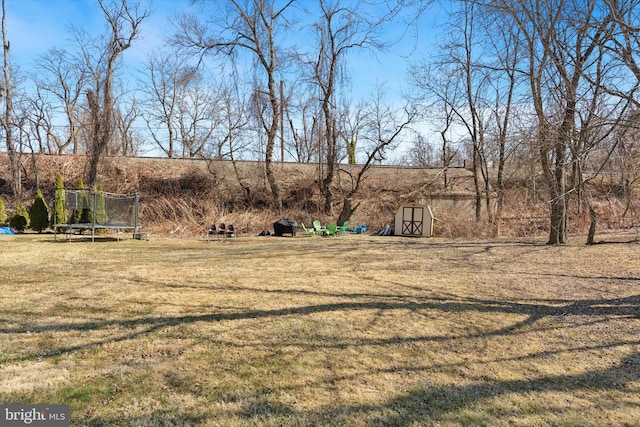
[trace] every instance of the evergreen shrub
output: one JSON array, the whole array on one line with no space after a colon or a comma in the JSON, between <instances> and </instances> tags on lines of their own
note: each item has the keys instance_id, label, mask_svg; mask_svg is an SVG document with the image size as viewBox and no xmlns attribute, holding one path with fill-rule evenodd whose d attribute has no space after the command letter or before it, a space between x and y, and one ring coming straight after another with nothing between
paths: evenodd
<instances>
[{"instance_id":1,"label":"evergreen shrub","mask_svg":"<svg viewBox=\"0 0 640 427\"><path fill-rule=\"evenodd\" d=\"M103 224L107 222L106 202L104 195L102 183L98 183L97 187L95 220L97 224Z\"/></svg>"},{"instance_id":2,"label":"evergreen shrub","mask_svg":"<svg viewBox=\"0 0 640 427\"><path fill-rule=\"evenodd\" d=\"M107 218L106 203L103 190L103 187L101 183L98 183L95 198L96 196L95 205L95 224L104 224L107 222ZM99 233L105 233L107 229L101 228L95 230Z\"/></svg>"},{"instance_id":3,"label":"evergreen shrub","mask_svg":"<svg viewBox=\"0 0 640 427\"><path fill-rule=\"evenodd\" d=\"M2 197L0 197L0 225L5 225L8 217L6 212L5 203Z\"/></svg>"},{"instance_id":4,"label":"evergreen shrub","mask_svg":"<svg viewBox=\"0 0 640 427\"><path fill-rule=\"evenodd\" d=\"M48 227L49 223L49 210L45 200L42 193L40 189L38 189L33 203L29 211L30 228L40 233Z\"/></svg>"},{"instance_id":5,"label":"evergreen shrub","mask_svg":"<svg viewBox=\"0 0 640 427\"><path fill-rule=\"evenodd\" d=\"M75 223L85 224L93 222L93 213L91 208L93 201L89 199L87 192L81 191L78 195L78 206L74 212L73 218ZM84 190L82 178L79 178L77 184L77 190Z\"/></svg>"},{"instance_id":6,"label":"evergreen shrub","mask_svg":"<svg viewBox=\"0 0 640 427\"><path fill-rule=\"evenodd\" d=\"M20 202L17 206L15 210L14 214L11 218L9 224L12 228L18 231L24 231L28 227L29 223L29 215L27 210L23 203Z\"/></svg>"},{"instance_id":7,"label":"evergreen shrub","mask_svg":"<svg viewBox=\"0 0 640 427\"><path fill-rule=\"evenodd\" d=\"M53 211L51 217L52 226L56 224L59 225L67 223L68 217L66 207L66 195L62 176L59 172L56 176L55 187L55 194Z\"/></svg>"}]
</instances>

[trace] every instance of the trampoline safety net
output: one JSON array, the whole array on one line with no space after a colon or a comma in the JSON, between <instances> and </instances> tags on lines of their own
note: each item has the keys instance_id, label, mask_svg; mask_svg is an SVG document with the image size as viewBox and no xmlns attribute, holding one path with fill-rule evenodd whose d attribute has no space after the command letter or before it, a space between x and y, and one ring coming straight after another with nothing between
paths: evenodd
<instances>
[{"instance_id":1,"label":"trampoline safety net","mask_svg":"<svg viewBox=\"0 0 640 427\"><path fill-rule=\"evenodd\" d=\"M65 213L67 220L64 224L54 224L54 232L63 231L70 232L74 230L91 230L93 241L96 229L133 230L135 236L140 228L138 214L139 194L114 194L101 191L85 190L65 190Z\"/></svg>"}]
</instances>

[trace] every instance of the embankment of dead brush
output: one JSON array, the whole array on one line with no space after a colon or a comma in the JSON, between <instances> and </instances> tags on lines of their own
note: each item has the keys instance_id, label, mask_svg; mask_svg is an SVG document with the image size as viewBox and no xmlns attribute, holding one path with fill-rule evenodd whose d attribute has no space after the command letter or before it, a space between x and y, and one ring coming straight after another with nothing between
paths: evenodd
<instances>
[{"instance_id":1,"label":"embankment of dead brush","mask_svg":"<svg viewBox=\"0 0 640 427\"><path fill-rule=\"evenodd\" d=\"M283 211L279 213L272 208L270 190L267 183L262 162L242 161L238 162L136 157L105 157L99 169L99 179L105 191L116 193L140 192L140 218L146 232L167 235L192 237L203 234L211 223L232 223L244 233L253 234L271 228L276 219L284 217L306 222L316 218L325 223L337 220L344 198L353 188L355 176L360 169L359 165L341 165L335 181L335 203L333 212L322 214L323 198L318 185L318 178L324 172L318 164L285 163L276 165L275 172L283 198ZM454 168L444 171L440 168L423 168L376 166L370 169L352 202L359 205L351 221L367 224L369 230L377 230L392 222L396 209L403 203L428 203L436 215L435 234L444 237L481 237L491 234L485 218L478 224L475 220L472 172L462 168ZM522 178L509 183L500 234L509 237L539 236L547 233L548 215L545 192L538 181ZM85 176L87 157L78 155L24 155L22 161L24 202L29 205L39 186L48 201L52 200L56 173L61 174L67 188L75 188L78 178ZM600 230L639 226L634 203L605 195L593 201L598 212ZM6 154L0 154L0 192L10 212L17 202L11 196L8 160ZM574 206L571 218L571 231L577 233L586 231L589 222L584 210Z\"/></svg>"}]
</instances>

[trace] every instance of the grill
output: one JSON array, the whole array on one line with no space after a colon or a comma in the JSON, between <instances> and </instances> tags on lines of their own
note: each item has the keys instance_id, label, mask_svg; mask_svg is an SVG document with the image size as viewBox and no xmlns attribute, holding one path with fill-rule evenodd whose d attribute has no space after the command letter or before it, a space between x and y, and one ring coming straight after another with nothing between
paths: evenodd
<instances>
[{"instance_id":1,"label":"grill","mask_svg":"<svg viewBox=\"0 0 640 427\"><path fill-rule=\"evenodd\" d=\"M274 236L282 236L289 233L293 237L295 237L297 224L295 220L284 218L286 219L281 219L273 223L274 229Z\"/></svg>"}]
</instances>

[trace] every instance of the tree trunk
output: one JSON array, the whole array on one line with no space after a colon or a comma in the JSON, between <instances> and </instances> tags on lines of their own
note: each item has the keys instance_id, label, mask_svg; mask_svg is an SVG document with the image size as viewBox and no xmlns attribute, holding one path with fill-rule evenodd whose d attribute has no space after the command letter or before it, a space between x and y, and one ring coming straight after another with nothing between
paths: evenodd
<instances>
[{"instance_id":1,"label":"tree trunk","mask_svg":"<svg viewBox=\"0 0 640 427\"><path fill-rule=\"evenodd\" d=\"M268 144L265 156L265 167L267 180L270 186L275 207L279 214L282 210L282 201L278 184L273 171L273 164L272 160L273 154L273 148L274 148L272 144Z\"/></svg>"},{"instance_id":2,"label":"tree trunk","mask_svg":"<svg viewBox=\"0 0 640 427\"><path fill-rule=\"evenodd\" d=\"M276 86L273 69L267 66L268 74L268 82L269 100L272 114L271 123L267 131L267 144L265 152L265 167L267 180L271 189L274 206L279 214L282 210L282 200L278 183L275 177L273 169L273 158L274 150L279 128L280 100L276 91ZM270 57L273 65L275 58L275 54L272 49Z\"/></svg>"},{"instance_id":3,"label":"tree trunk","mask_svg":"<svg viewBox=\"0 0 640 427\"><path fill-rule=\"evenodd\" d=\"M5 2L2 0L2 31L3 53L3 62L4 92L0 96L4 95L5 109L2 119L2 126L5 131L6 146L10 164L10 170L12 181L12 191L15 198L20 199L22 195L21 170L21 165L20 154L16 148L13 138L11 122L12 106L12 92L11 71L9 61L9 55L10 45L6 35L5 19L6 15L5 10Z\"/></svg>"},{"instance_id":4,"label":"tree trunk","mask_svg":"<svg viewBox=\"0 0 640 427\"><path fill-rule=\"evenodd\" d=\"M326 175L322 178L320 190L324 197L324 214L331 214L333 211L333 204L334 200L332 188L333 179L335 174L335 170L337 162L337 133L335 127L335 120L332 118L331 113L330 105L328 101L323 101L323 110L325 118L326 152Z\"/></svg>"},{"instance_id":5,"label":"tree trunk","mask_svg":"<svg viewBox=\"0 0 640 427\"><path fill-rule=\"evenodd\" d=\"M473 152L473 159L472 163L473 171L473 178L475 194L475 222L479 223L481 219L481 215L482 197L480 185L479 174L479 166L480 168L478 150L476 141L474 141Z\"/></svg>"},{"instance_id":6,"label":"tree trunk","mask_svg":"<svg viewBox=\"0 0 640 427\"><path fill-rule=\"evenodd\" d=\"M88 166L87 183L88 189L96 185L98 168L102 154L108 142L110 135L108 128L110 124L109 116L104 112L110 107L106 104L108 100L105 92L105 99L103 106L100 102L99 94L90 89L87 92L87 98L91 120L92 133L91 131L92 142L90 148L90 157Z\"/></svg>"},{"instance_id":7,"label":"tree trunk","mask_svg":"<svg viewBox=\"0 0 640 427\"><path fill-rule=\"evenodd\" d=\"M332 174L324 178L322 182L322 192L324 195L324 201L323 212L326 214L330 214L333 209L333 193L331 189Z\"/></svg>"},{"instance_id":8,"label":"tree trunk","mask_svg":"<svg viewBox=\"0 0 640 427\"><path fill-rule=\"evenodd\" d=\"M566 244L566 229L567 225L566 200L566 195L560 195L551 200L550 223L550 232L549 239L547 244L551 245L562 244Z\"/></svg>"},{"instance_id":9,"label":"tree trunk","mask_svg":"<svg viewBox=\"0 0 640 427\"><path fill-rule=\"evenodd\" d=\"M360 203L359 203L352 207L352 199L346 198L343 205L342 209L337 221L337 224L340 225L344 224L344 222L350 219L357 209L359 207Z\"/></svg>"},{"instance_id":10,"label":"tree trunk","mask_svg":"<svg viewBox=\"0 0 640 427\"><path fill-rule=\"evenodd\" d=\"M597 223L597 214L590 203L587 201L590 217L590 225L586 244L589 245L593 245L595 242L595 234Z\"/></svg>"},{"instance_id":11,"label":"tree trunk","mask_svg":"<svg viewBox=\"0 0 640 427\"><path fill-rule=\"evenodd\" d=\"M132 42L137 36L140 23L148 16L148 12L137 13L137 5L132 11L127 4L127 0L121 0L119 4L115 2L110 3L111 10L104 4L106 0L98 0L111 32L108 36L109 40L100 54L101 60L105 60L103 73L99 76L96 82L95 93L90 88L87 93L93 129L88 177L88 186L92 188L97 182L97 172L101 157L105 152L113 134L113 126L112 121L114 106L113 81L117 66L117 60L124 51L131 47Z\"/></svg>"},{"instance_id":12,"label":"tree trunk","mask_svg":"<svg viewBox=\"0 0 640 427\"><path fill-rule=\"evenodd\" d=\"M505 161L505 145L504 140L501 140L499 150L499 160L497 177L496 182L497 199L496 204L496 212L494 217L493 232L493 237L498 237L500 234L500 225L502 218L505 199L504 171Z\"/></svg>"}]
</instances>

